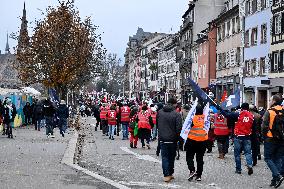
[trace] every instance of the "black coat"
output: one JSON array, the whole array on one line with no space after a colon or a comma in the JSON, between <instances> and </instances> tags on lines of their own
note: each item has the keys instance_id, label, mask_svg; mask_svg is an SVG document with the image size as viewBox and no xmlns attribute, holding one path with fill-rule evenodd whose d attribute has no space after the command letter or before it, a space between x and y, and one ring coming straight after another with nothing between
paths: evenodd
<instances>
[{"instance_id":1,"label":"black coat","mask_svg":"<svg viewBox=\"0 0 284 189\"><path fill-rule=\"evenodd\" d=\"M57 115L59 119L67 119L69 116L69 110L67 106L68 105L62 104L61 103L57 109Z\"/></svg>"},{"instance_id":2,"label":"black coat","mask_svg":"<svg viewBox=\"0 0 284 189\"><path fill-rule=\"evenodd\" d=\"M54 116L56 112L56 108L55 107L51 101L46 100L45 102L44 100L43 107L43 115L47 117L52 117Z\"/></svg>"},{"instance_id":3,"label":"black coat","mask_svg":"<svg viewBox=\"0 0 284 189\"><path fill-rule=\"evenodd\" d=\"M4 124L8 124L12 122L14 122L14 120L17 114L16 108L14 104L12 104L12 113L10 117L9 112L9 108L5 105L4 104L3 109L2 111L4 112L2 112L4 120L3 121Z\"/></svg>"},{"instance_id":4,"label":"black coat","mask_svg":"<svg viewBox=\"0 0 284 189\"><path fill-rule=\"evenodd\" d=\"M177 142L179 138L180 133L182 128L182 119L181 114L180 114L174 110L176 109L171 105L166 105L158 112L157 117L157 121L158 133L159 141L168 142Z\"/></svg>"}]
</instances>

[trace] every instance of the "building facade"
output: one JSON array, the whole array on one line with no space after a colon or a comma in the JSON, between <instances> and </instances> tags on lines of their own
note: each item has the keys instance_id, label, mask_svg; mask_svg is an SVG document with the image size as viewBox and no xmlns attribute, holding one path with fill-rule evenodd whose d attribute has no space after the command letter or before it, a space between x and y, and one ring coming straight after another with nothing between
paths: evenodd
<instances>
[{"instance_id":1,"label":"building facade","mask_svg":"<svg viewBox=\"0 0 284 189\"><path fill-rule=\"evenodd\" d=\"M270 67L270 72L268 76L270 80L270 87L268 99L271 95L273 95L277 93L283 93L284 79L284 6L283 1L279 0L273 0L271 6L272 13L273 15L272 19L271 32L271 36L270 57L271 62Z\"/></svg>"},{"instance_id":2,"label":"building facade","mask_svg":"<svg viewBox=\"0 0 284 189\"><path fill-rule=\"evenodd\" d=\"M239 14L239 5L237 1L228 1L225 9L213 22L217 28L217 38L216 51L217 55L216 70L216 97L219 102L225 90L229 96L230 95L233 94L236 89L240 87L241 83L240 70L242 59L243 50L242 45L242 35L241 24Z\"/></svg>"},{"instance_id":3,"label":"building facade","mask_svg":"<svg viewBox=\"0 0 284 189\"><path fill-rule=\"evenodd\" d=\"M244 28L243 38L244 54L244 71L243 73L244 95L243 101L256 105L258 107L263 107L268 108L268 103L270 82L268 77L269 69L269 64L270 60L269 57L271 40L270 33L270 22L272 15L270 6L269 1L265 0L248 0L243 2L244 12L243 17L245 23Z\"/></svg>"}]
</instances>

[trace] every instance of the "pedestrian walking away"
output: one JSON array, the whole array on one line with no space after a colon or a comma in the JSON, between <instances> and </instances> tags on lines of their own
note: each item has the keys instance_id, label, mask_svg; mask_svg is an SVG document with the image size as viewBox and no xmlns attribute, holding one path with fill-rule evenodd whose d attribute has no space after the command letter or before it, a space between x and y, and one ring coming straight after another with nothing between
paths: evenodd
<instances>
[{"instance_id":1,"label":"pedestrian walking away","mask_svg":"<svg viewBox=\"0 0 284 189\"><path fill-rule=\"evenodd\" d=\"M162 162L162 166L164 178L165 183L166 182L170 182L173 178L174 180L174 166L176 154L177 142L178 142L182 126L182 121L181 114L177 112L176 113L177 100L173 98L170 98L167 103L157 114L158 139L160 146L161 150Z\"/></svg>"},{"instance_id":2,"label":"pedestrian walking away","mask_svg":"<svg viewBox=\"0 0 284 189\"><path fill-rule=\"evenodd\" d=\"M6 127L5 134L8 135L8 138L13 138L12 127L12 126L14 122L15 116L16 118L17 111L15 106L12 102L10 98L6 98L3 105L3 113L2 111L3 119L3 124L5 129Z\"/></svg>"},{"instance_id":3,"label":"pedestrian walking away","mask_svg":"<svg viewBox=\"0 0 284 189\"><path fill-rule=\"evenodd\" d=\"M67 120L69 116L69 110L67 106L65 101L63 100L61 100L59 107L57 109L57 115L59 119L58 126L60 131L60 135L61 133L62 137L64 137L67 127Z\"/></svg>"}]
</instances>

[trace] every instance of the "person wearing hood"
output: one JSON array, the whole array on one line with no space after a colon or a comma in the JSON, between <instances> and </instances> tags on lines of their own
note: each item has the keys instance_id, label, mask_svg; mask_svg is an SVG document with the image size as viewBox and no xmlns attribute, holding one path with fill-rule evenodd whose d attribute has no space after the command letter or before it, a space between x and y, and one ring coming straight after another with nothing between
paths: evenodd
<instances>
[{"instance_id":1,"label":"person wearing hood","mask_svg":"<svg viewBox=\"0 0 284 189\"><path fill-rule=\"evenodd\" d=\"M167 105L164 106L157 114L157 120L158 136L159 144L160 142L162 161L162 167L163 171L164 179L165 182L169 182L173 179L175 178L173 177L174 171L174 165L176 154L177 143L179 139L180 134L182 127L182 121L181 114L177 112L176 113L177 100L171 97L168 101Z\"/></svg>"},{"instance_id":2,"label":"person wearing hood","mask_svg":"<svg viewBox=\"0 0 284 189\"><path fill-rule=\"evenodd\" d=\"M13 138L12 130L12 126L17 113L16 107L15 106L12 102L10 98L6 98L6 99L3 106L3 121L4 129L6 126L6 130L5 134L8 135L8 138Z\"/></svg>"},{"instance_id":3,"label":"person wearing hood","mask_svg":"<svg viewBox=\"0 0 284 189\"><path fill-rule=\"evenodd\" d=\"M43 113L46 123L46 134L48 138L50 138L48 137L54 138L53 132L54 126L54 121L53 121L56 111L55 105L52 103L50 98L49 98L45 100L43 104Z\"/></svg>"},{"instance_id":4,"label":"person wearing hood","mask_svg":"<svg viewBox=\"0 0 284 189\"><path fill-rule=\"evenodd\" d=\"M59 123L58 123L60 131L60 135L61 134L63 138L67 128L67 120L69 116L69 110L64 100L61 100L59 107L57 109L57 115L59 119Z\"/></svg>"}]
</instances>

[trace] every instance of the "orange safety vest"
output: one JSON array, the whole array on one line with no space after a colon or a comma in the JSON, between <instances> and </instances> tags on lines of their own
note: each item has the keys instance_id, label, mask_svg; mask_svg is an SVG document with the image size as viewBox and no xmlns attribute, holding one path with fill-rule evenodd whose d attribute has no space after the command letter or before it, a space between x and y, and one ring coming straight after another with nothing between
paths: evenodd
<instances>
[{"instance_id":1,"label":"orange safety vest","mask_svg":"<svg viewBox=\"0 0 284 189\"><path fill-rule=\"evenodd\" d=\"M224 136L229 135L230 131L227 126L227 120L224 116L219 114L215 114L214 117L214 134L218 136Z\"/></svg>"},{"instance_id":2,"label":"orange safety vest","mask_svg":"<svg viewBox=\"0 0 284 189\"><path fill-rule=\"evenodd\" d=\"M195 141L204 141L208 140L208 135L206 131L204 129L204 122L205 116L203 115L195 115L193 118L193 126L190 130L189 135L188 133L188 138Z\"/></svg>"},{"instance_id":3,"label":"orange safety vest","mask_svg":"<svg viewBox=\"0 0 284 189\"><path fill-rule=\"evenodd\" d=\"M138 117L139 121L138 122L138 128L141 129L139 128L143 129L142 128L146 129L150 129L151 131L151 126L149 122L149 118L150 114L149 115L148 111L144 111L144 113L142 113L143 110L139 112Z\"/></svg>"},{"instance_id":4,"label":"orange safety vest","mask_svg":"<svg viewBox=\"0 0 284 189\"><path fill-rule=\"evenodd\" d=\"M269 125L269 130L267 134L267 137L272 138L273 136L271 131L272 129L273 124L276 114L276 112L272 110L268 110L269 112L269 118L270 116ZM279 106L272 107L277 110L281 110L283 109L282 106L278 105Z\"/></svg>"},{"instance_id":5,"label":"orange safety vest","mask_svg":"<svg viewBox=\"0 0 284 189\"><path fill-rule=\"evenodd\" d=\"M121 107L121 122L130 122L130 111L131 111L129 107L128 106L125 106Z\"/></svg>"}]
</instances>

